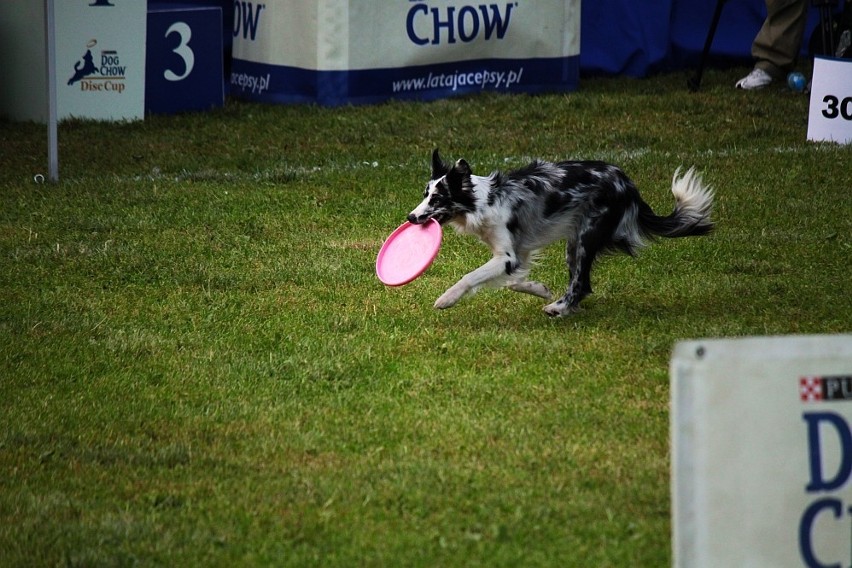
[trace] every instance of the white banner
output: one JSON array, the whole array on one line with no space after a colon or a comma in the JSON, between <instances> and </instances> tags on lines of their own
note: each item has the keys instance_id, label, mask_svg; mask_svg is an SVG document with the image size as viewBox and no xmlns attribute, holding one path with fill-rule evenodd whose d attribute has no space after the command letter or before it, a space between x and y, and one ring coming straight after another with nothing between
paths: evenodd
<instances>
[{"instance_id":1,"label":"white banner","mask_svg":"<svg viewBox=\"0 0 852 568\"><path fill-rule=\"evenodd\" d=\"M852 565L852 359L852 335L837 335L690 341L677 344L671 361L672 519L675 566L684 567L758 566L787 567L847 567Z\"/></svg>"},{"instance_id":2,"label":"white banner","mask_svg":"<svg viewBox=\"0 0 852 568\"><path fill-rule=\"evenodd\" d=\"M331 104L376 101L391 98L433 98L482 90L517 91L569 90L577 87L579 64L580 0L513 0L489 3L473 3L469 0L390 0L376 3L363 0L322 0L308 3L297 0L264 0L260 2L238 0L234 4L234 26L232 92L256 99L287 102L316 100Z\"/></svg>"}]
</instances>

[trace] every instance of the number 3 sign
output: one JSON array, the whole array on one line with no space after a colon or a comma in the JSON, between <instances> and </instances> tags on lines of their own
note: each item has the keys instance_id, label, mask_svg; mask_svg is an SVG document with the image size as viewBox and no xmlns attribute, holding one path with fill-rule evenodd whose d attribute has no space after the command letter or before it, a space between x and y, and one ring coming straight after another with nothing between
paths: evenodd
<instances>
[{"instance_id":1,"label":"number 3 sign","mask_svg":"<svg viewBox=\"0 0 852 568\"><path fill-rule=\"evenodd\" d=\"M151 2L148 8L145 89L145 109L147 113L173 113L196 110L204 110L224 105L222 13L220 7L196 5L174 5Z\"/></svg>"},{"instance_id":2,"label":"number 3 sign","mask_svg":"<svg viewBox=\"0 0 852 568\"><path fill-rule=\"evenodd\" d=\"M816 57L814 61L813 80L811 89L807 140L814 141L833 141L843 144L852 142L852 60Z\"/></svg>"},{"instance_id":3,"label":"number 3 sign","mask_svg":"<svg viewBox=\"0 0 852 568\"><path fill-rule=\"evenodd\" d=\"M186 22L180 21L172 24L166 32L166 36L173 34L178 34L181 42L172 51L182 59L184 70L182 73L178 74L170 69L164 70L164 78L170 81L180 81L185 79L192 71L195 59L193 51L188 44L192 36L191 28Z\"/></svg>"}]
</instances>

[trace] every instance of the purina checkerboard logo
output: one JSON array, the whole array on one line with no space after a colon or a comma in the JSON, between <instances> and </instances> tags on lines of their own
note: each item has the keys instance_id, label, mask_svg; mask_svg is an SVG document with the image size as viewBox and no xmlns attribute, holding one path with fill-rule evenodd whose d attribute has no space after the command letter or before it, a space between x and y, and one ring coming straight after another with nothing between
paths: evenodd
<instances>
[{"instance_id":1,"label":"purina checkerboard logo","mask_svg":"<svg viewBox=\"0 0 852 568\"><path fill-rule=\"evenodd\" d=\"M799 378L799 390L800 398L803 403L810 403L828 401L836 401L843 400L852 401L852 375L845 375L841 376L804 376Z\"/></svg>"}]
</instances>

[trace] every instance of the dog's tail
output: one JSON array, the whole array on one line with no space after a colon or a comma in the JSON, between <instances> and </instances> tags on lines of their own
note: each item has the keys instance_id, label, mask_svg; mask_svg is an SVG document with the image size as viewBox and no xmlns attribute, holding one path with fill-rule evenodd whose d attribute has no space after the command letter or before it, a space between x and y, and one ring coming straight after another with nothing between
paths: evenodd
<instances>
[{"instance_id":1,"label":"dog's tail","mask_svg":"<svg viewBox=\"0 0 852 568\"><path fill-rule=\"evenodd\" d=\"M672 238L705 235L713 230L714 224L710 219L713 203L713 191L703 183L701 176L692 167L681 177L679 167L674 174L672 182L672 192L677 200L674 210L669 216L657 216L647 204L641 203L639 208L637 221L641 231L647 236L660 236Z\"/></svg>"}]
</instances>

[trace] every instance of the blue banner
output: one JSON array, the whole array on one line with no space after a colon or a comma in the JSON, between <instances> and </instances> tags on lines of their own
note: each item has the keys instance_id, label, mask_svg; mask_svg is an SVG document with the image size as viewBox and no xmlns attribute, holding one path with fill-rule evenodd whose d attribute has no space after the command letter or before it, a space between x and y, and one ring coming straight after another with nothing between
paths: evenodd
<instances>
[{"instance_id":1,"label":"blue banner","mask_svg":"<svg viewBox=\"0 0 852 568\"><path fill-rule=\"evenodd\" d=\"M315 102L331 106L352 103L375 103L391 99L408 100L431 100L486 91L534 93L575 90L578 86L579 56L515 60L493 60L467 61L400 68L335 71L320 71L233 59L230 81L230 92L236 96L264 102L285 103Z\"/></svg>"}]
</instances>

